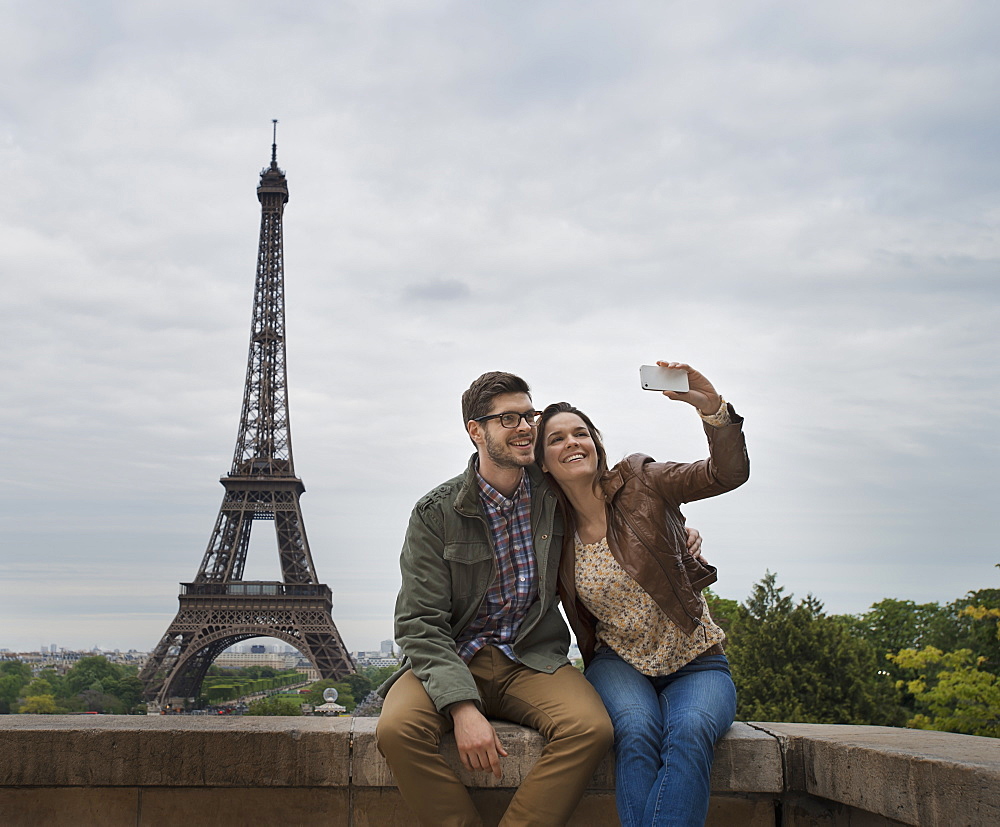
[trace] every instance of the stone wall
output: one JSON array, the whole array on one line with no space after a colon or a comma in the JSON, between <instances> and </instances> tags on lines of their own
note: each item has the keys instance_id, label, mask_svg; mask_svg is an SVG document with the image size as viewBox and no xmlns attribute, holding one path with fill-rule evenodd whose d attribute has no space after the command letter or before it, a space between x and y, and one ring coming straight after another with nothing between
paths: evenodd
<instances>
[{"instance_id":1,"label":"stone wall","mask_svg":"<svg viewBox=\"0 0 1000 827\"><path fill-rule=\"evenodd\" d=\"M172 825L407 825L414 824L374 743L374 719L165 716L10 716L0 716L0 825L98 825L102 827ZM717 747L709 825L752 827L842 825L1000 825L1000 740L889 728L738 722ZM452 740L441 749L470 788L487 824L495 824L518 783L531 768L543 742L536 732L501 722L496 727L510 755L504 762L504 779L469 774L459 767ZM611 756L599 767L572 825L616 825Z\"/></svg>"}]
</instances>

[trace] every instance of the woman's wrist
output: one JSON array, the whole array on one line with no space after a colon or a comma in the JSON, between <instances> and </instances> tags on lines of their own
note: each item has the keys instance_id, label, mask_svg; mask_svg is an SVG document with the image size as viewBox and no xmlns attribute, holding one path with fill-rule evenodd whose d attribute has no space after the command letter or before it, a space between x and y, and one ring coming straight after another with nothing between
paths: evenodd
<instances>
[{"instance_id":1,"label":"woman's wrist","mask_svg":"<svg viewBox=\"0 0 1000 827\"><path fill-rule=\"evenodd\" d=\"M706 414L699 409L699 415L704 422L715 427L723 427L732 423L729 414L728 405L724 399L720 396L718 409L714 412L710 414Z\"/></svg>"}]
</instances>

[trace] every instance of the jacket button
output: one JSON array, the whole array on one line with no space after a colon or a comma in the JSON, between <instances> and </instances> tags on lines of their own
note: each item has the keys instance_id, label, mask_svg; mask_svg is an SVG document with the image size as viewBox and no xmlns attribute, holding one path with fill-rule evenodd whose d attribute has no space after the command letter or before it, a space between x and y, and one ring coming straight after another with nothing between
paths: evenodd
<instances>
[{"instance_id":1,"label":"jacket button","mask_svg":"<svg viewBox=\"0 0 1000 827\"><path fill-rule=\"evenodd\" d=\"M548 534L543 534L542 536L541 534L541 539L544 540L548 539Z\"/></svg>"}]
</instances>

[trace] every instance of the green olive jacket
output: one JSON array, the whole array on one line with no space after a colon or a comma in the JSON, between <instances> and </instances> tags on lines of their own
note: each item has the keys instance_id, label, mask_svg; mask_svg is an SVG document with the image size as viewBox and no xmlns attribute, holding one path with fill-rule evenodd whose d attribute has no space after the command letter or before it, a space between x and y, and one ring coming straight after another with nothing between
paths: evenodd
<instances>
[{"instance_id":1,"label":"green olive jacket","mask_svg":"<svg viewBox=\"0 0 1000 827\"><path fill-rule=\"evenodd\" d=\"M384 697L395 680L409 668L420 679L439 712L458 701L473 700L482 709L480 695L469 668L456 652L456 638L476 617L488 591L498 574L491 532L479 498L475 454L465 472L431 491L419 500L412 511L400 558L402 581L395 608L395 639L405 657L399 670L377 690ZM525 469L531 484L531 525L538 576L538 598L527 611L512 647L521 664L549 674L568 662L569 631L559 611L557 592L558 568L563 538L563 522L557 499L539 469L533 465Z\"/></svg>"}]
</instances>

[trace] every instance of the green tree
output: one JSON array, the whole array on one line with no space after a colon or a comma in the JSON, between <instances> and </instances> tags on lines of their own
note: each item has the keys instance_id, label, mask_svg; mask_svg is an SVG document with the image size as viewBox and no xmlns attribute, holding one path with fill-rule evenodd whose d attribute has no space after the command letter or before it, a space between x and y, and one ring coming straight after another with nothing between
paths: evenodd
<instances>
[{"instance_id":1,"label":"green tree","mask_svg":"<svg viewBox=\"0 0 1000 827\"><path fill-rule=\"evenodd\" d=\"M277 695L273 695L258 700L251 703L246 714L257 716L299 716L303 714L301 708L302 701L300 697Z\"/></svg>"},{"instance_id":2,"label":"green tree","mask_svg":"<svg viewBox=\"0 0 1000 827\"><path fill-rule=\"evenodd\" d=\"M105 684L105 689L107 693L115 697L119 702L121 707L124 712L134 713L138 711L144 711L144 704L142 700L144 687L137 675L127 675L116 681L110 681Z\"/></svg>"},{"instance_id":3,"label":"green tree","mask_svg":"<svg viewBox=\"0 0 1000 827\"><path fill-rule=\"evenodd\" d=\"M850 624L824 613L822 603L810 595L796 604L776 582L776 575L768 571L733 618L727 650L738 691L738 719L746 720L895 725L903 722L895 691L874 646L854 633Z\"/></svg>"},{"instance_id":4,"label":"green tree","mask_svg":"<svg viewBox=\"0 0 1000 827\"><path fill-rule=\"evenodd\" d=\"M115 696L95 688L91 688L77 694L82 706L82 711L115 714L123 714L126 710L124 704ZM100 686L100 682L95 682L96 686Z\"/></svg>"},{"instance_id":5,"label":"green tree","mask_svg":"<svg viewBox=\"0 0 1000 827\"><path fill-rule=\"evenodd\" d=\"M355 699L363 699L370 692L374 689L372 682L368 677L362 674L352 674L344 678L343 683L347 684L350 688L351 693Z\"/></svg>"},{"instance_id":6,"label":"green tree","mask_svg":"<svg viewBox=\"0 0 1000 827\"><path fill-rule=\"evenodd\" d=\"M870 642L882 653L895 652L905 648L916 648L926 645L928 641L946 633L950 625L950 612L936 603L917 604L913 601L887 598L872 605L869 610L857 618L856 629L860 635Z\"/></svg>"},{"instance_id":7,"label":"green tree","mask_svg":"<svg viewBox=\"0 0 1000 827\"><path fill-rule=\"evenodd\" d=\"M720 597L709 588L705 588L702 593L706 600L710 614L715 623L728 634L739 610L739 601Z\"/></svg>"},{"instance_id":8,"label":"green tree","mask_svg":"<svg viewBox=\"0 0 1000 827\"><path fill-rule=\"evenodd\" d=\"M397 671L397 667L389 666L385 667L367 666L359 670L361 674L368 678L371 682L372 686L377 688L379 686L393 674Z\"/></svg>"},{"instance_id":9,"label":"green tree","mask_svg":"<svg viewBox=\"0 0 1000 827\"><path fill-rule=\"evenodd\" d=\"M55 714L61 711L56 703L55 698L49 694L26 697L19 707L19 712L25 714Z\"/></svg>"},{"instance_id":10,"label":"green tree","mask_svg":"<svg viewBox=\"0 0 1000 827\"><path fill-rule=\"evenodd\" d=\"M970 650L976 658L982 658L979 669L1000 676L1000 646L996 618L990 615L990 609L1000 608L1000 589L982 589L969 592L963 597L947 605L949 620L948 628L937 635L931 636L923 643L945 651Z\"/></svg>"},{"instance_id":11,"label":"green tree","mask_svg":"<svg viewBox=\"0 0 1000 827\"><path fill-rule=\"evenodd\" d=\"M40 672L37 677L46 681L51 685L53 693L56 697L60 699L68 697L70 693L66 684L65 676L57 674L54 669L48 668Z\"/></svg>"},{"instance_id":12,"label":"green tree","mask_svg":"<svg viewBox=\"0 0 1000 827\"><path fill-rule=\"evenodd\" d=\"M106 681L109 686L112 681L117 681L124 677L124 668L110 662L103 656L89 656L80 659L66 674L66 686L72 694L77 694L87 689L93 688L94 682L100 682L103 691Z\"/></svg>"},{"instance_id":13,"label":"green tree","mask_svg":"<svg viewBox=\"0 0 1000 827\"><path fill-rule=\"evenodd\" d=\"M143 687L137 676L137 668L112 663L103 656L89 656L80 659L67 673L65 677L56 676L50 669L41 674L53 684L54 694L62 705L72 710L105 712L119 714L145 711L142 701Z\"/></svg>"},{"instance_id":14,"label":"green tree","mask_svg":"<svg viewBox=\"0 0 1000 827\"><path fill-rule=\"evenodd\" d=\"M935 647L926 647L920 650L905 649L890 657L901 668L918 672L917 678L900 682L915 700L918 712L907 722L910 727L993 737L1000 737L1000 678L980 668L984 662L967 649L944 653Z\"/></svg>"},{"instance_id":15,"label":"green tree","mask_svg":"<svg viewBox=\"0 0 1000 827\"><path fill-rule=\"evenodd\" d=\"M37 676L24 688L23 693L24 697L47 695L54 695L52 685L46 680Z\"/></svg>"},{"instance_id":16,"label":"green tree","mask_svg":"<svg viewBox=\"0 0 1000 827\"><path fill-rule=\"evenodd\" d=\"M20 674L14 673L0 675L0 714L8 714L13 711L17 704L17 700L22 694L22 690L27 684L27 680Z\"/></svg>"},{"instance_id":17,"label":"green tree","mask_svg":"<svg viewBox=\"0 0 1000 827\"><path fill-rule=\"evenodd\" d=\"M22 678L25 684L32 678L32 671L29 665L20 661L2 661L0 664L0 676L16 676Z\"/></svg>"}]
</instances>

